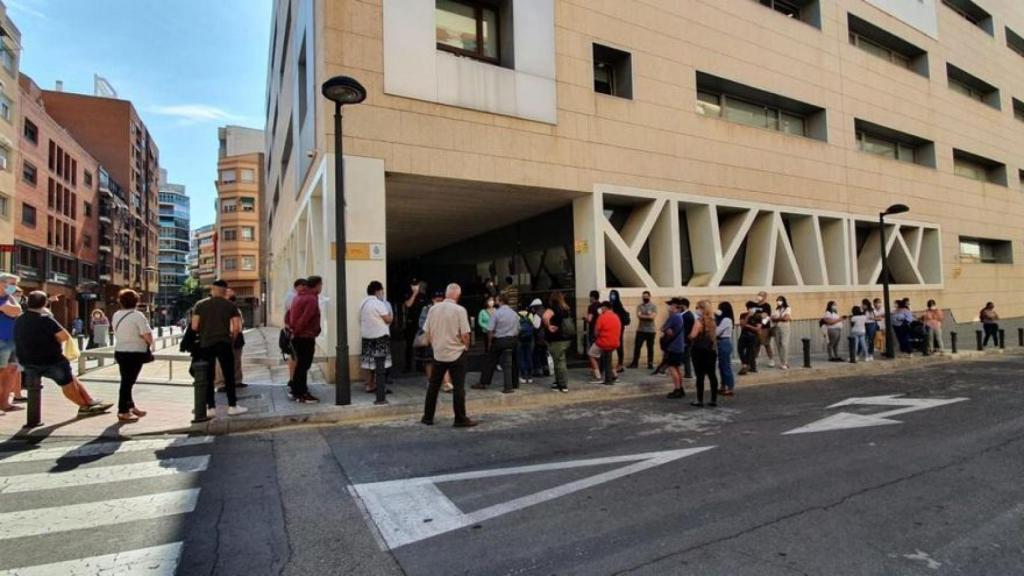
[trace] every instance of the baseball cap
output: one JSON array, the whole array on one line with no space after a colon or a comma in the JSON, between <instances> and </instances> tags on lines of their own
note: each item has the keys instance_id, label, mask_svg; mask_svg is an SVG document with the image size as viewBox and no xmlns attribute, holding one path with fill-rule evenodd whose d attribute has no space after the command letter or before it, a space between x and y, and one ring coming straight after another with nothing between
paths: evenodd
<instances>
[{"instance_id":1,"label":"baseball cap","mask_svg":"<svg viewBox=\"0 0 1024 576\"><path fill-rule=\"evenodd\" d=\"M228 284L225 280L221 279L218 279L213 282L212 281L212 286L214 286L224 288L228 288Z\"/></svg>"},{"instance_id":2,"label":"baseball cap","mask_svg":"<svg viewBox=\"0 0 1024 576\"><path fill-rule=\"evenodd\" d=\"M539 298L535 298L530 302L529 307L533 308L531 307L543 306L542 302Z\"/></svg>"}]
</instances>

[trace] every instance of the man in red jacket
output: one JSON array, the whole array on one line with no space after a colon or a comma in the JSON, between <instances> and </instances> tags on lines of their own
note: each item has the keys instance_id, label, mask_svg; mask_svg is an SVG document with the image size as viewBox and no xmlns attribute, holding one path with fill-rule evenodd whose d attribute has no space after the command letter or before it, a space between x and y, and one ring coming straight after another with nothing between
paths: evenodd
<instances>
[{"instance_id":1,"label":"man in red jacket","mask_svg":"<svg viewBox=\"0 0 1024 576\"><path fill-rule=\"evenodd\" d=\"M321 332L321 317L319 305L319 295L322 289L322 279L318 276L310 276L307 280L307 289L295 296L285 316L285 324L292 334L292 345L296 360L295 370L291 383L291 392L294 400L303 403L318 403L319 399L310 394L308 387L308 372L312 365L316 344L316 339Z\"/></svg>"},{"instance_id":2,"label":"man in red jacket","mask_svg":"<svg viewBox=\"0 0 1024 576\"><path fill-rule=\"evenodd\" d=\"M590 362L594 375L593 383L602 383L608 385L614 384L617 378L610 365L610 354L620 347L622 328L621 320L614 311L610 302L605 301L600 304L599 313L594 324L594 342L588 351ZM601 361L601 369L598 365L599 360ZM603 368L603 380L601 376Z\"/></svg>"}]
</instances>

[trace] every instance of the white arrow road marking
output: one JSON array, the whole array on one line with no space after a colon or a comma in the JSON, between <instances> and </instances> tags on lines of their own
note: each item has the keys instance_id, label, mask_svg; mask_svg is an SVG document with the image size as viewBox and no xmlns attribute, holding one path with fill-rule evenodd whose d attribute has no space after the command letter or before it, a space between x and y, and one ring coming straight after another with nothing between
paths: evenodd
<instances>
[{"instance_id":1,"label":"white arrow road marking","mask_svg":"<svg viewBox=\"0 0 1024 576\"><path fill-rule=\"evenodd\" d=\"M883 425L900 424L900 421L889 419L889 417L951 404L968 400L968 398L934 399L924 399L904 398L899 394L858 398L851 398L826 407L830 409L844 406L859 405L902 406L899 408L869 415L841 412L801 427L782 433L785 435L867 427Z\"/></svg>"},{"instance_id":2,"label":"white arrow road marking","mask_svg":"<svg viewBox=\"0 0 1024 576\"><path fill-rule=\"evenodd\" d=\"M623 456L591 459L433 476L353 485L349 490L362 504L378 528L388 548L393 549L551 500L711 449L707 447L655 452ZM442 483L622 463L632 464L468 513L462 512L436 485Z\"/></svg>"},{"instance_id":3,"label":"white arrow road marking","mask_svg":"<svg viewBox=\"0 0 1024 576\"><path fill-rule=\"evenodd\" d=\"M175 543L106 555L49 564L0 571L0 576L94 576L98 575L123 576L145 575L150 576L174 576L182 548L182 542Z\"/></svg>"}]
</instances>

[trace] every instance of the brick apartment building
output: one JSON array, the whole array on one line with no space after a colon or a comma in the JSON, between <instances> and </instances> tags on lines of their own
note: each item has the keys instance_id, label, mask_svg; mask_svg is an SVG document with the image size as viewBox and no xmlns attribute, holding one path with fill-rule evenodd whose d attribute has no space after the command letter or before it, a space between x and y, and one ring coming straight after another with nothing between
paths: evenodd
<instances>
[{"instance_id":1,"label":"brick apartment building","mask_svg":"<svg viewBox=\"0 0 1024 576\"><path fill-rule=\"evenodd\" d=\"M21 33L8 16L6 6L0 1L0 270L11 271L13 264L13 248L15 233L14 221L17 216L14 204L15 191L18 181L16 155L19 138L20 121L18 80L19 74L19 51L21 39Z\"/></svg>"},{"instance_id":2,"label":"brick apartment building","mask_svg":"<svg viewBox=\"0 0 1024 576\"><path fill-rule=\"evenodd\" d=\"M140 292L142 305L152 309L158 289L158 223L159 153L156 144L131 102L112 98L45 90L41 94L46 111L84 147L92 153L102 167L99 171L98 210L99 223L97 272L102 304L109 312L116 308L116 293L120 288L130 287Z\"/></svg>"},{"instance_id":3,"label":"brick apartment building","mask_svg":"<svg viewBox=\"0 0 1024 576\"><path fill-rule=\"evenodd\" d=\"M41 289L58 298L51 307L57 319L66 325L96 298L97 265L99 253L97 193L100 169L99 164L69 133L48 114L41 96L42 92L31 78L23 74L19 78L21 113L21 130L18 165L14 169L18 179L14 212L15 246L15 271L22 279L21 286L27 290Z\"/></svg>"}]
</instances>

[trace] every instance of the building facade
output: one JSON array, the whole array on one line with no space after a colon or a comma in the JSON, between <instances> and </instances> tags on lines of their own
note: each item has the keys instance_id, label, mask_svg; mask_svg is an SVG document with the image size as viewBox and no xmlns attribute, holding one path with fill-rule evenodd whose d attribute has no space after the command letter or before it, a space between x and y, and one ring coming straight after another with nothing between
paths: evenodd
<instances>
[{"instance_id":1,"label":"building facade","mask_svg":"<svg viewBox=\"0 0 1024 576\"><path fill-rule=\"evenodd\" d=\"M818 317L830 299L847 306L880 292L882 240L877 216L890 204L907 204L911 212L887 219L885 244L895 295L910 297L916 310L933 297L960 321L970 321L986 301L995 301L1004 316L1024 314L1022 247L1024 198L1024 4L1009 0L859 0L698 0L670 3L563 0L277 0L268 66L265 224L268 232L269 314L278 322L291 278L331 270L334 256L333 105L320 97L320 83L338 73L355 77L368 88L367 102L346 108L344 130L348 288L339 298L330 273L324 292L355 318L367 281L384 280L394 301L414 276L438 285L454 280L472 288L483 277L510 278L525 295L564 289L579 303L591 289L618 289L630 305L644 292L742 302L760 290L788 296L798 318ZM332 351L337 334L330 311L321 346ZM358 342L358 323L348 325L349 342Z\"/></svg>"},{"instance_id":2,"label":"building facade","mask_svg":"<svg viewBox=\"0 0 1024 576\"><path fill-rule=\"evenodd\" d=\"M19 75L21 33L10 18L5 4L0 2L0 130L0 271L12 271L15 251L15 229L19 214L16 209L14 197L20 176L18 170L19 164L17 156L21 133Z\"/></svg>"},{"instance_id":3,"label":"building facade","mask_svg":"<svg viewBox=\"0 0 1024 576\"><path fill-rule=\"evenodd\" d=\"M205 287L210 285L217 277L217 239L216 226L212 224L192 230L192 248L195 254L196 265L192 270L192 275L199 280L201 285Z\"/></svg>"},{"instance_id":4,"label":"building facade","mask_svg":"<svg viewBox=\"0 0 1024 576\"><path fill-rule=\"evenodd\" d=\"M263 322L261 302L262 288L260 246L261 242L260 209L263 196L264 167L263 160L265 143L263 131L235 126L227 126L219 129L219 150L217 192L217 226L216 247L217 277L226 280L235 293L246 325L252 326Z\"/></svg>"},{"instance_id":5,"label":"building facade","mask_svg":"<svg viewBox=\"0 0 1024 576\"><path fill-rule=\"evenodd\" d=\"M98 276L97 267L100 241L97 196L100 166L97 161L60 125L47 112L38 86L25 74L20 75L21 131L18 148L18 180L15 208L14 272L21 277L21 287L26 290L43 290L58 299L50 307L61 324L69 325L73 318L85 316L96 297Z\"/></svg>"},{"instance_id":6,"label":"building facade","mask_svg":"<svg viewBox=\"0 0 1024 576\"><path fill-rule=\"evenodd\" d=\"M180 288L189 275L188 258L190 251L190 201L184 185L169 183L166 170L160 170L159 208L159 291L157 296L158 320L168 323L176 321L182 313L178 305L180 294Z\"/></svg>"},{"instance_id":7,"label":"building facade","mask_svg":"<svg viewBox=\"0 0 1024 576\"><path fill-rule=\"evenodd\" d=\"M42 90L41 95L47 112L100 162L98 207L100 221L98 270L102 289L101 304L110 311L117 310L116 295L121 288L132 288L140 293L140 306L153 312L158 288L158 222L159 152L155 142L130 101L57 91Z\"/></svg>"}]
</instances>

